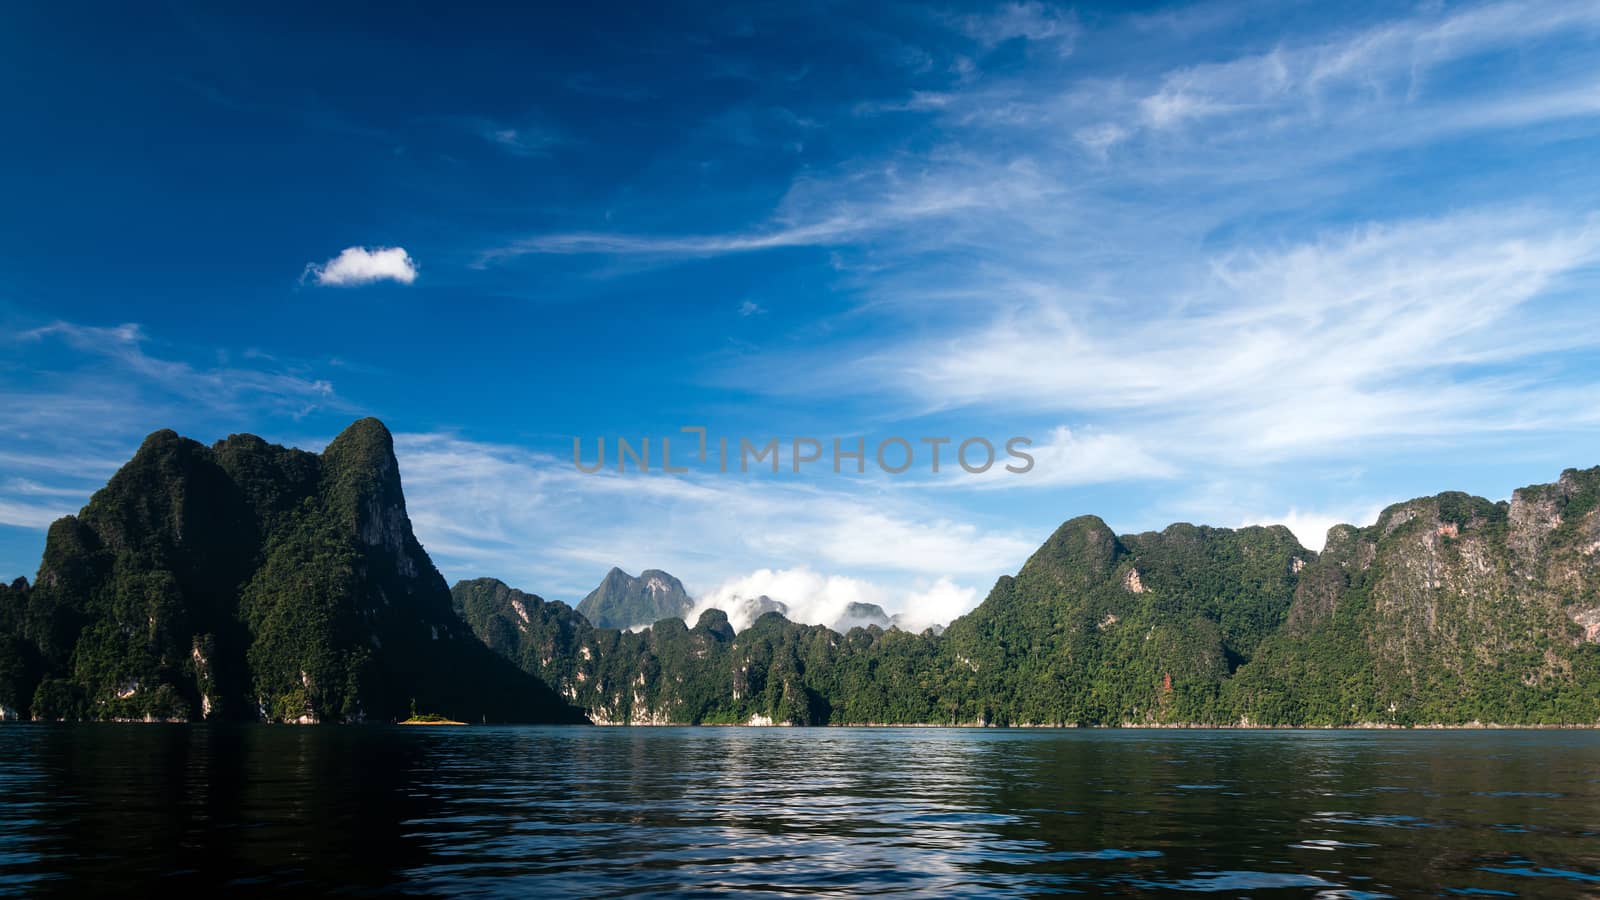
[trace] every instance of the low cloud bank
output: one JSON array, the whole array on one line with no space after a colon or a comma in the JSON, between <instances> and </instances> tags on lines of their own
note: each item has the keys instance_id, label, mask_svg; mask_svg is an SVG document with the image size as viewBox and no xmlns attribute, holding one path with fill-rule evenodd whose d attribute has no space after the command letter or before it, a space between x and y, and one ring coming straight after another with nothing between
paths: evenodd
<instances>
[{"instance_id":1,"label":"low cloud bank","mask_svg":"<svg viewBox=\"0 0 1600 900\"><path fill-rule=\"evenodd\" d=\"M902 630L917 632L934 625L944 625L974 607L979 599L976 589L958 585L945 577L907 591L894 591L869 581L845 576L823 574L806 567L777 570L763 569L728 580L699 598L686 619L692 625L705 610L716 608L725 612L735 630L743 630L774 605L769 600L781 604L785 617L795 622L824 625L839 630L875 623L870 607L878 607Z\"/></svg>"}]
</instances>

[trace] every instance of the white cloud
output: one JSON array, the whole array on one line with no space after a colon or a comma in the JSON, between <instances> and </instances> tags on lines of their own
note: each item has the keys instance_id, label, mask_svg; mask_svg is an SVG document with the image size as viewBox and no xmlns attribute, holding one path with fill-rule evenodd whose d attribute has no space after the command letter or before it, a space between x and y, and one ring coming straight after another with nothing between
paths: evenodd
<instances>
[{"instance_id":1,"label":"white cloud","mask_svg":"<svg viewBox=\"0 0 1600 900\"><path fill-rule=\"evenodd\" d=\"M869 580L836 575L825 575L805 566L778 570L764 568L727 580L697 599L696 606L686 619L691 625L701 613L712 608L724 611L737 632L752 624L754 608L748 602L764 596L784 604L790 621L847 629L853 624L847 615L848 606L855 603L876 605L892 616L899 615L903 629L918 632L934 624L944 625L973 608L980 601L976 590L941 577L923 586L895 590Z\"/></svg>"},{"instance_id":2,"label":"white cloud","mask_svg":"<svg viewBox=\"0 0 1600 900\"><path fill-rule=\"evenodd\" d=\"M62 501L47 504L20 502L0 497L0 524L26 528L43 530L58 518L78 512L80 506Z\"/></svg>"},{"instance_id":3,"label":"white cloud","mask_svg":"<svg viewBox=\"0 0 1600 900\"><path fill-rule=\"evenodd\" d=\"M746 575L729 579L699 598L687 621L693 623L701 613L709 609L719 609L729 614L730 623L737 632L746 628L753 622L752 610L746 602L765 596L784 604L787 608L786 617L795 622L831 625L844 616L846 608L852 603L867 603L882 606L889 593L877 585L859 579L839 576L824 576L808 568L775 570L763 568Z\"/></svg>"},{"instance_id":4,"label":"white cloud","mask_svg":"<svg viewBox=\"0 0 1600 900\"><path fill-rule=\"evenodd\" d=\"M960 20L961 30L985 47L992 47L1006 41L1019 38L1037 42L1059 42L1063 55L1069 52L1079 29L1070 14L1063 13L1054 7L1032 0L1026 2L1008 2L986 13L965 16Z\"/></svg>"},{"instance_id":5,"label":"white cloud","mask_svg":"<svg viewBox=\"0 0 1600 900\"><path fill-rule=\"evenodd\" d=\"M856 113L920 113L926 139L853 153L846 163L807 165L766 215L726 232L539 234L485 255L485 261L531 253L709 256L800 246L827 247L835 296L852 299L851 341L787 334L727 364L723 382L748 391L752 361L767 375L757 387L798 401L868 396L884 417L942 414L1008 422L1042 440L1030 476L918 480L917 485L1051 487L1068 504L1076 487L1120 482L1108 515L1164 525L1178 501L1135 499L1140 481L1165 478L1162 491L1223 475L1272 485L1247 503L1217 495L1184 512L1200 522L1227 523L1262 510L1287 509L1304 541L1317 543L1338 499L1300 474L1448 452L1507 461L1513 441L1556 437L1563 454L1600 428L1591 358L1600 341L1600 313L1588 299L1600 285L1600 231L1586 198L1591 181L1573 150L1600 130L1600 93L1583 61L1593 56L1600 6L1534 0L1469 6L1426 4L1339 30L1287 30L1230 46L1214 38L1233 18L1254 15L1233 5L1133 23L1152 52L1088 78L1032 53L971 77L918 80L890 103L873 98L839 107ZM886 531L841 529L843 540L805 528L740 538L756 568L813 567L853 575L875 532L899 538L891 523ZM1016 38L1069 41L1078 24L1040 4L1017 3L988 16L943 18L985 48ZM935 559L960 539L963 516L940 507L941 541L906 540L905 558ZM1160 59L1196 57L1192 31L1208 29L1201 65L1160 66ZM1113 39L1127 34L1108 16L1087 26ZM1465 157L1454 141L1467 134L1486 142ZM803 506L814 516L837 498L813 497ZM828 561L800 554L811 540ZM1359 497L1391 493L1363 482Z\"/></svg>"},{"instance_id":6,"label":"white cloud","mask_svg":"<svg viewBox=\"0 0 1600 900\"><path fill-rule=\"evenodd\" d=\"M952 102L953 96L947 93L928 91L913 91L907 99L894 101L867 101L857 104L854 108L855 114L866 116L894 112L928 112L945 108ZM967 66L971 66L970 61L965 61Z\"/></svg>"},{"instance_id":7,"label":"white cloud","mask_svg":"<svg viewBox=\"0 0 1600 900\"><path fill-rule=\"evenodd\" d=\"M1164 457L1161 451L1130 435L1091 429L1075 430L1059 425L1029 445L1017 444L1014 451L1032 456L1033 468L1025 472L1010 472L1005 467L1023 468L1027 461L1007 453L1006 441L995 441L995 464L983 473L962 472L962 477L945 480L944 484L962 488L1010 488L1028 490L1140 480L1162 480L1177 477L1182 470ZM959 444L947 449L941 465L953 469L960 463L953 456L959 452ZM975 467L983 465L985 453L980 446L970 449L968 463Z\"/></svg>"},{"instance_id":8,"label":"white cloud","mask_svg":"<svg viewBox=\"0 0 1600 900\"><path fill-rule=\"evenodd\" d=\"M1255 117L1233 136L1243 140L1305 138L1303 128L1323 124L1350 130L1359 119L1382 118L1386 127L1336 136L1336 142L1353 147L1431 133L1395 118L1398 111L1419 112L1438 103L1427 94L1429 74L1452 63L1506 48L1532 46L1547 40L1571 38L1600 30L1600 14L1593 6L1554 2L1510 2L1484 5L1443 15L1425 11L1327 41L1280 45L1265 53L1176 69L1165 74L1158 88L1137 101L1137 115L1129 119L1161 130L1197 120L1228 116ZM1595 114L1591 104L1518 104L1525 114L1558 117ZM1434 120L1433 127L1465 129L1508 124L1485 120L1466 109L1463 115ZM1528 86L1511 84L1500 102L1530 97Z\"/></svg>"},{"instance_id":9,"label":"white cloud","mask_svg":"<svg viewBox=\"0 0 1600 900\"><path fill-rule=\"evenodd\" d=\"M217 411L234 412L246 406L301 416L319 408L344 409L330 382L282 365L258 368L226 365L208 368L146 352L150 340L140 325L133 323L104 327L58 322L19 334L21 342L34 343L52 339L62 341L83 356L56 373L60 389L48 395L17 392L9 396L17 402L0 405L0 427L20 428L24 422L62 414L79 415L98 409L103 415L148 422L160 407L147 395L136 401L119 399L138 391L156 391L166 399L176 399ZM106 431L111 423L103 417L97 424ZM100 360L108 367L92 367L86 362Z\"/></svg>"},{"instance_id":10,"label":"white cloud","mask_svg":"<svg viewBox=\"0 0 1600 900\"><path fill-rule=\"evenodd\" d=\"M1103 161L1110 146L1119 147L1119 171L1138 185L1168 181L1203 186L1250 183L1289 193L1286 201L1307 200L1309 173L1361 156L1476 132L1519 129L1522 143L1562 139L1561 134L1526 134L1528 126L1600 117L1594 78L1586 69L1562 64L1563 56L1592 54L1591 40L1600 30L1600 13L1591 5L1556 2L1509 2L1468 7L1426 8L1358 30L1306 35L1288 31L1271 49L1151 73L1142 67L1107 68L1100 78L1073 77L1038 66L944 90L938 111L952 144L981 145L1001 129L1008 135L1001 146L1047 154L1067 136L1087 150L1090 160ZM1540 67L1497 66L1495 79L1452 79L1456 67L1505 52L1545 54L1551 65ZM1083 175L1060 163L1051 174L1070 185Z\"/></svg>"},{"instance_id":11,"label":"white cloud","mask_svg":"<svg viewBox=\"0 0 1600 900\"><path fill-rule=\"evenodd\" d=\"M308 264L305 275L320 286L359 286L386 280L409 285L416 280L419 271L416 263L403 247L349 247L340 252L337 256L321 264Z\"/></svg>"},{"instance_id":12,"label":"white cloud","mask_svg":"<svg viewBox=\"0 0 1600 900\"><path fill-rule=\"evenodd\" d=\"M905 630L917 632L935 624L946 625L977 606L982 599L975 588L957 585L947 578L940 578L924 590L911 592L893 612L898 614Z\"/></svg>"},{"instance_id":13,"label":"white cloud","mask_svg":"<svg viewBox=\"0 0 1600 900\"><path fill-rule=\"evenodd\" d=\"M172 350L137 324L102 326L57 322L0 338L5 367L12 372L28 371L32 375L0 390L0 524L43 531L55 518L77 512L106 480L132 456L145 434L164 426L202 437L246 430L258 431L273 418L296 421L315 411L348 409L330 384L295 365L248 353L241 364L198 365L174 357ZM0 559L0 567L13 574L31 570L38 564L37 547L19 541L3 548L14 557Z\"/></svg>"},{"instance_id":14,"label":"white cloud","mask_svg":"<svg viewBox=\"0 0 1600 900\"><path fill-rule=\"evenodd\" d=\"M1112 147L1128 138L1130 130L1115 123L1106 122L1079 128L1074 134L1075 139L1094 157L1103 161L1107 159Z\"/></svg>"},{"instance_id":15,"label":"white cloud","mask_svg":"<svg viewBox=\"0 0 1600 900\"><path fill-rule=\"evenodd\" d=\"M1559 309L1561 290L1589 283L1585 268L1600 259L1600 230L1583 223L1510 209L1355 229L1274 252L1220 256L1202 281L1177 284L1163 305L1131 318L1115 307L1082 306L1071 293L1037 291L1010 314L970 333L902 347L868 362L860 380L892 384L929 405L1022 408L1061 414L1132 417L1093 454L1100 465L1160 468L1157 458L1136 448L1161 447L1167 459L1251 456L1258 460L1349 450L1360 442L1549 426L1552 421L1591 425L1596 417L1568 408L1572 392L1546 387L1531 397L1526 383L1497 368L1554 352L1600 345L1597 316L1571 304L1559 314L1567 327L1552 331L1524 313L1536 299ZM1086 449L1077 438L1061 447L1063 464Z\"/></svg>"},{"instance_id":16,"label":"white cloud","mask_svg":"<svg viewBox=\"0 0 1600 900\"><path fill-rule=\"evenodd\" d=\"M724 583L733 572L824 567L843 577L870 581L902 594L941 578L988 580L1017 568L1038 543L1039 536L1020 534L1012 525L990 528L963 518L955 508L935 504L932 498L855 481L835 489L808 483L762 480L734 475L582 474L566 459L440 434L398 434L396 442L410 510L420 539L451 579L491 575L552 598L576 603L613 564L632 571L658 567L679 576L692 589Z\"/></svg>"},{"instance_id":17,"label":"white cloud","mask_svg":"<svg viewBox=\"0 0 1600 900\"><path fill-rule=\"evenodd\" d=\"M721 234L685 234L665 235L583 232L534 235L480 253L479 266L530 255L616 255L693 258L758 252L791 247L840 245L935 222L948 230L982 209L992 214L1018 205L1049 202L1059 196L1059 189L1043 180L1028 161L984 161L962 155L953 155L910 169L891 163L870 165L833 178L801 178L792 185L770 221L743 231Z\"/></svg>"},{"instance_id":18,"label":"white cloud","mask_svg":"<svg viewBox=\"0 0 1600 900\"><path fill-rule=\"evenodd\" d=\"M34 480L21 478L10 478L3 484L3 488L6 492L16 495L26 496L68 498L74 500L80 499L83 495L82 489L47 485Z\"/></svg>"},{"instance_id":19,"label":"white cloud","mask_svg":"<svg viewBox=\"0 0 1600 900\"><path fill-rule=\"evenodd\" d=\"M1346 524L1364 527L1375 522L1382 506L1374 506L1358 514L1334 513L1323 511L1303 511L1294 507L1280 515L1247 515L1241 518L1236 527L1282 525L1288 528L1302 545L1309 549L1320 553L1323 549L1329 529L1336 525Z\"/></svg>"},{"instance_id":20,"label":"white cloud","mask_svg":"<svg viewBox=\"0 0 1600 900\"><path fill-rule=\"evenodd\" d=\"M629 254L696 257L758 251L785 247L830 244L859 233L866 227L860 222L840 218L736 235L641 236L583 232L536 236L487 251L480 257L480 264L531 254L569 255L584 254Z\"/></svg>"},{"instance_id":21,"label":"white cloud","mask_svg":"<svg viewBox=\"0 0 1600 900\"><path fill-rule=\"evenodd\" d=\"M1145 98L1140 103L1141 116L1151 125L1158 128L1172 127L1188 120L1222 114L1238 108L1229 104L1210 99L1179 89L1168 87L1158 93ZM1116 128L1119 126L1111 125L1100 128Z\"/></svg>"}]
</instances>

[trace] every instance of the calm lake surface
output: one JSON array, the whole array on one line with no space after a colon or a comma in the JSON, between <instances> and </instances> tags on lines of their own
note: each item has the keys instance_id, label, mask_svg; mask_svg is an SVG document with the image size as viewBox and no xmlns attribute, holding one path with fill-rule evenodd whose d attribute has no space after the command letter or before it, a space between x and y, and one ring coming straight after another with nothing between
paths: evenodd
<instances>
[{"instance_id":1,"label":"calm lake surface","mask_svg":"<svg viewBox=\"0 0 1600 900\"><path fill-rule=\"evenodd\" d=\"M615 896L731 893L969 895L1194 893L1310 897L1600 895L1600 732L1353 732L1017 731L924 729L227 727L142 725L0 725L0 892L29 894L228 887L248 893L416 893Z\"/></svg>"}]
</instances>

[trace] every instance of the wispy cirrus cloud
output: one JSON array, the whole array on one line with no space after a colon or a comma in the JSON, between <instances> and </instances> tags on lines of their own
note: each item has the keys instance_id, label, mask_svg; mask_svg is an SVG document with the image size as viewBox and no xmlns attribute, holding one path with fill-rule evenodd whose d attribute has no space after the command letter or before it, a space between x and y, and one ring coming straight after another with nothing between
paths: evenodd
<instances>
[{"instance_id":1,"label":"wispy cirrus cloud","mask_svg":"<svg viewBox=\"0 0 1600 900\"><path fill-rule=\"evenodd\" d=\"M396 443L412 519L430 554L451 579L491 574L538 590L551 598L577 602L613 564L632 571L659 567L682 577L693 591L710 592L740 571L800 569L843 572L891 611L926 617L932 590L947 607L953 597L977 603L977 586L986 588L996 573L1013 570L1037 544L1038 537L969 520L954 506L942 506L916 493L853 484L835 489L811 483L746 479L735 476L695 476L582 474L568 460L448 434L397 434ZM817 605L813 622L831 621Z\"/></svg>"},{"instance_id":2,"label":"wispy cirrus cloud","mask_svg":"<svg viewBox=\"0 0 1600 900\"><path fill-rule=\"evenodd\" d=\"M75 409L86 403L97 406L105 405L103 387L118 392L153 390L171 400L199 403L215 410L233 410L248 406L264 406L281 413L303 415L320 408L345 408L329 381L273 365L257 368L234 366L201 367L184 360L154 355L144 349L150 340L141 325L93 326L60 321L20 333L16 343L27 346L56 339L81 355L80 360L101 360L108 368L66 366L65 385L54 390L48 403L42 396L12 407L18 414L49 415L52 409Z\"/></svg>"},{"instance_id":3,"label":"wispy cirrus cloud","mask_svg":"<svg viewBox=\"0 0 1600 900\"><path fill-rule=\"evenodd\" d=\"M436 120L474 135L494 149L513 156L532 158L547 156L567 138L553 124L526 116L520 118L504 119L479 116L456 116Z\"/></svg>"},{"instance_id":4,"label":"wispy cirrus cloud","mask_svg":"<svg viewBox=\"0 0 1600 900\"><path fill-rule=\"evenodd\" d=\"M160 352L145 328L136 322L104 327L60 321L15 333L0 349L12 369L31 369L31 376L0 389L0 474L0 524L39 530L61 515L76 512L132 454L145 434L161 426L182 428L216 421L249 423L256 431L272 419L295 422L317 412L351 410L329 382L268 358L246 358L252 365L201 365Z\"/></svg>"},{"instance_id":5,"label":"wispy cirrus cloud","mask_svg":"<svg viewBox=\"0 0 1600 900\"><path fill-rule=\"evenodd\" d=\"M578 232L530 237L484 252L479 258L479 265L532 254L558 255L605 254L698 257L751 252L789 247L823 245L839 242L859 234L869 226L863 222L845 216L821 221L769 228L742 234L718 235L630 235L599 232Z\"/></svg>"},{"instance_id":6,"label":"wispy cirrus cloud","mask_svg":"<svg viewBox=\"0 0 1600 900\"><path fill-rule=\"evenodd\" d=\"M1566 69L1519 70L1504 79L1433 82L1462 65L1554 44L1570 51L1600 36L1600 12L1570 3L1510 2L1413 13L1337 34L1286 37L1270 50L1157 72L1066 82L1053 69L952 86L920 110L944 125L941 142L914 162L903 154L797 177L766 226L712 235L559 234L531 237L508 252L711 256L797 246L829 246L840 258L871 257L875 266L840 280L892 328L914 317L920 328L841 353L837 346L805 354L792 370L841 372L837 377L768 379L786 390L890 390L918 412L965 409L1048 417L1071 424L1060 485L1093 468L1171 477L1190 464L1221 459L1285 460L1442 439L1593 425L1567 408L1590 385L1563 355L1594 347L1595 318L1575 296L1593 285L1598 232L1585 207L1554 197L1523 204L1509 182L1478 207L1330 225L1307 224L1308 210L1338 202L1339 188L1378 178L1371 166L1342 167L1346 159L1444 139L1461 131L1519 129L1554 119L1583 119L1600 128L1600 92ZM1047 34L1040 7L1019 5L991 24L991 39ZM1160 192L1195 186L1175 205ZM1275 218L1290 223L1286 231L1255 226ZM762 362L784 372L783 353Z\"/></svg>"},{"instance_id":7,"label":"wispy cirrus cloud","mask_svg":"<svg viewBox=\"0 0 1600 900\"><path fill-rule=\"evenodd\" d=\"M1516 210L1491 211L1329 233L1319 240L1271 252L1247 251L1224 254L1210 261L1203 276L1146 306L1148 317L1129 321L1113 305L1099 306L1031 284L1011 289L1017 304L983 330L914 345L869 365L931 402L954 405L1001 401L1051 411L1204 409L1213 414L1239 405L1257 409L1263 393L1287 397L1347 394L1336 410L1352 411L1365 387L1375 401L1384 383L1599 344L1596 332L1581 328L1551 333L1518 316L1569 278L1590 281L1586 268L1600 257L1600 227L1587 221ZM1569 300L1560 311L1590 325L1593 315ZM1451 395L1420 384L1417 389L1440 405L1454 402ZM1414 413L1392 392L1385 399L1400 414ZM1418 427L1437 427L1450 419L1422 416ZM1021 359L1034 361L1021 371L1003 362Z\"/></svg>"},{"instance_id":8,"label":"wispy cirrus cloud","mask_svg":"<svg viewBox=\"0 0 1600 900\"><path fill-rule=\"evenodd\" d=\"M995 442L995 464L981 472L964 471L963 477L927 480L923 484L962 490L1008 489L1034 491L1066 487L1141 481L1161 481L1178 477L1183 470L1174 460L1184 456L1145 435L1106 431L1102 429L1057 426L1026 444L1018 444L1014 450L1027 454L1028 460L1009 454L1004 442ZM967 464L980 469L989 458L983 447L974 445ZM950 458L961 452L960 441L948 449L945 464L953 468L962 461ZM1006 466L1022 469L1031 459L1031 468L1021 473L1009 471Z\"/></svg>"},{"instance_id":9,"label":"wispy cirrus cloud","mask_svg":"<svg viewBox=\"0 0 1600 900\"><path fill-rule=\"evenodd\" d=\"M699 258L806 246L894 248L913 253L957 242L992 253L1035 252L1074 240L1112 241L1139 207L1127 197L1157 184L1194 186L1176 240L1219 226L1245 211L1302 207L1321 198L1317 177L1336 188L1340 178L1371 179L1371 172L1323 174L1356 157L1449 139L1458 134L1523 129L1546 122L1577 121L1600 127L1600 83L1583 69L1520 70L1515 77L1471 86L1433 85L1429 76L1490 55L1556 43L1569 49L1600 34L1600 13L1570 4L1510 1L1448 13L1420 12L1330 39L1288 38L1267 52L1159 71L1075 78L1047 68L911 91L902 99L876 99L853 104L853 115L899 112L933 117L940 127L937 143L912 155L894 147L884 159L855 158L831 171L806 169L779 200L769 220L725 232L631 233L625 230L551 232L519 238L480 253L480 265L531 255L619 255ZM1018 4L973 21L991 22L989 35L1066 34L1077 26L1044 26L1046 6ZM1217 196L1219 184L1254 196ZM1146 204L1175 214L1154 196Z\"/></svg>"},{"instance_id":10,"label":"wispy cirrus cloud","mask_svg":"<svg viewBox=\"0 0 1600 900\"><path fill-rule=\"evenodd\" d=\"M1332 41L1279 46L1266 53L1179 69L1163 75L1159 88L1138 100L1138 119L1157 129L1221 116L1277 116L1344 121L1384 108L1429 106L1428 94L1454 95L1444 84L1432 91L1428 80L1436 71L1473 56L1552 39L1568 40L1600 30L1600 13L1581 4L1512 2L1487 5L1442 15L1423 13L1411 18L1384 23ZM1471 117L1462 117L1461 126L1471 125Z\"/></svg>"},{"instance_id":11,"label":"wispy cirrus cloud","mask_svg":"<svg viewBox=\"0 0 1600 900\"><path fill-rule=\"evenodd\" d=\"M1373 502L1414 491L1414 475L1378 486L1329 474L1468 458L1480 469L1540 452L1582 464L1595 432L1595 202L1600 186L1587 150L1600 136L1600 12L1583 4L1509 0L1283 16L1225 2L1146 14L1082 16L1034 1L993 6L982 13L877 12L859 47L826 46L850 63L835 80L807 61L760 59L765 22L755 13L678 81L586 85L639 115L652 96L695 133L597 168L581 199L543 195L525 227L504 206L465 225L481 280L560 283L574 272L619 280L681 262L662 315L708 318L739 333L733 351L686 360L677 373L746 412L776 399L812 420L949 423L1038 438L1031 476L818 486L558 476L563 463L445 435L409 435L404 463L423 535L452 574L497 574L573 600L608 566L666 565L706 589L763 572L813 599L843 596L827 584L907 598L943 577L959 597L1015 566L1015 553L1064 517L1091 510L1139 528L1179 518L1222 524L1284 518L1313 546L1328 518L1360 518ZM100 361L59 404L27 403L34 428L118 415L153 395L164 410L328 408L312 372L258 358L243 365L179 363L147 336L110 331L36 336ZM451 119L452 139L497 154L539 156L548 145L541 121ZM573 121L574 133L611 140L610 122ZM595 323L577 316L568 335L580 347ZM16 486L6 497L19 505L51 503ZM191 380L202 387L128 388ZM746 295L772 311L757 319Z\"/></svg>"},{"instance_id":12,"label":"wispy cirrus cloud","mask_svg":"<svg viewBox=\"0 0 1600 900\"><path fill-rule=\"evenodd\" d=\"M1600 230L1587 220L1516 210L1500 210L1330 233L1320 240L1267 252L1221 254L1202 279L1175 290L1143 316L1029 286L1005 315L969 333L913 341L865 361L835 389L854 384L890 386L923 408L996 411L1094 424L1093 428L1059 429L1034 450L1037 471L1025 477L976 477L951 482L955 487L1035 489L1114 482L1263 482L1280 466L1292 474L1352 459L1370 464L1444 451L1449 458L1489 459L1507 442L1596 433L1600 417L1584 399L1600 389L1588 362L1600 345L1600 317L1584 299L1599 287ZM1179 491L1137 518L1159 521L1182 516L1209 522L1286 522L1309 547L1318 548L1328 525L1386 497L1368 488L1366 505L1305 512L1319 501L1303 479L1289 476L1286 500L1262 495L1246 510L1220 490L1186 506ZM1280 502L1278 518L1262 516Z\"/></svg>"},{"instance_id":13,"label":"wispy cirrus cloud","mask_svg":"<svg viewBox=\"0 0 1600 900\"><path fill-rule=\"evenodd\" d=\"M1073 15L1054 6L1032 0L1003 3L992 9L955 18L954 23L967 35L984 47L989 48L1014 39L1055 44L1062 55L1070 53L1079 29Z\"/></svg>"},{"instance_id":14,"label":"wispy cirrus cloud","mask_svg":"<svg viewBox=\"0 0 1600 900\"><path fill-rule=\"evenodd\" d=\"M1074 71L1070 61L1030 52L991 58L965 44L929 51L919 79L900 94L840 104L839 113L863 128L892 121L914 136L798 172L765 216L722 231L684 220L678 230L533 234L487 253L486 263L537 254L706 259L801 247L825 249L858 340L785 336L732 358L719 385L801 401L852 397L888 416L982 416L1038 438L1036 471L1026 479L982 477L926 483L981 498L987 488L1033 486L1003 497L1078 496L1100 484L1150 488L1144 507L1124 517L1149 524L1181 516L1226 525L1278 510L1313 547L1331 517L1357 517L1388 492L1365 489L1356 505L1328 496L1315 475L1359 462L1380 467L1454 451L1482 461L1527 454L1527 442L1548 439L1579 453L1600 422L1583 399L1600 387L1592 366L1600 322L1585 299L1600 287L1600 231L1591 210L1600 183L1575 148L1600 136L1600 85L1588 63L1600 49L1600 10L1578 4L1518 1L1431 7L1220 42L1218 23L1263 21L1250 10L1216 5L1172 15L1087 25L1026 3L954 27L979 48L1060 38L1082 47L1111 36L1165 42L1126 64ZM1222 488L1253 481L1277 485L1243 504Z\"/></svg>"},{"instance_id":15,"label":"wispy cirrus cloud","mask_svg":"<svg viewBox=\"0 0 1600 900\"><path fill-rule=\"evenodd\" d=\"M1031 162L982 159L955 152L908 165L898 160L872 164L836 176L797 179L790 187L771 220L743 231L717 234L632 234L613 232L568 232L530 236L481 253L477 263L481 266L529 255L604 255L678 257L709 257L797 247L830 247L866 241L912 229L948 224L987 210L990 215L1058 198L1063 188L1046 180Z\"/></svg>"}]
</instances>

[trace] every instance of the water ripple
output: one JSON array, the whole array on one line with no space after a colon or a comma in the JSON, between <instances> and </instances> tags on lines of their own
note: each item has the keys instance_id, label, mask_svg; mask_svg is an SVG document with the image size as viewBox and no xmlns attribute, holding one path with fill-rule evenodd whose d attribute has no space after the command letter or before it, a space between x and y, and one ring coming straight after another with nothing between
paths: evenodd
<instances>
[{"instance_id":1,"label":"water ripple","mask_svg":"<svg viewBox=\"0 0 1600 900\"><path fill-rule=\"evenodd\" d=\"M1593 835L1600 827L1600 787L1592 773L1600 742L1594 733L1394 734L1307 732L1015 732L986 730L469 728L463 729L17 726L0 729L0 893L38 894L234 888L260 893L645 896L770 895L1031 896L1048 893L1162 893L1367 898L1442 894L1584 896L1595 891Z\"/></svg>"}]
</instances>

